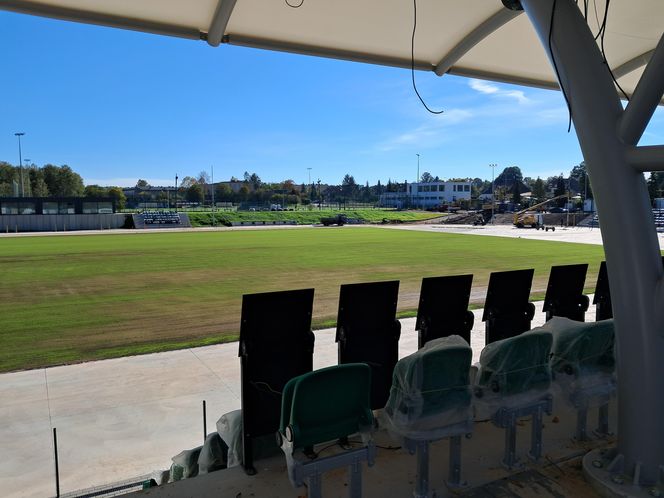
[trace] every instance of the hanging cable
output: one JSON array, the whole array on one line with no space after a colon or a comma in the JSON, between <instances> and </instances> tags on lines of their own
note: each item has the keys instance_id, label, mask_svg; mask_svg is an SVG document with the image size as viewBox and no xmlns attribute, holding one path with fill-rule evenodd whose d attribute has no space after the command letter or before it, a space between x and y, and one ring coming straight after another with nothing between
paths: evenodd
<instances>
[{"instance_id":1,"label":"hanging cable","mask_svg":"<svg viewBox=\"0 0 664 498\"><path fill-rule=\"evenodd\" d=\"M630 98L618 82L606 58L604 46L604 39L606 32L606 28L608 16L610 0L606 0L604 17L602 25L600 40L600 47L603 59L604 64L606 64L608 70L613 81L624 97L629 103Z\"/></svg>"},{"instance_id":2,"label":"hanging cable","mask_svg":"<svg viewBox=\"0 0 664 498\"><path fill-rule=\"evenodd\" d=\"M593 0L593 6L595 17L596 22L599 29L600 24L599 17L597 9L597 0ZM595 39L597 39L596 37Z\"/></svg>"},{"instance_id":3,"label":"hanging cable","mask_svg":"<svg viewBox=\"0 0 664 498\"><path fill-rule=\"evenodd\" d=\"M432 110L425 102L418 91L416 84L415 77L415 70L414 47L416 30L417 22L417 0L413 0L414 10L414 17L412 34L411 41L411 69L412 85L415 92L420 101L427 111L433 114L441 114L445 111L441 110Z\"/></svg>"},{"instance_id":4,"label":"hanging cable","mask_svg":"<svg viewBox=\"0 0 664 498\"><path fill-rule=\"evenodd\" d=\"M553 2L551 14L549 31L548 40L548 48L550 53L554 68L555 73L565 100L568 110L569 117L568 128L568 134L571 130L572 118L572 111L568 96L561 79L556 60L555 56L552 49L552 38L554 23L555 12L557 0L554 0Z\"/></svg>"}]
</instances>

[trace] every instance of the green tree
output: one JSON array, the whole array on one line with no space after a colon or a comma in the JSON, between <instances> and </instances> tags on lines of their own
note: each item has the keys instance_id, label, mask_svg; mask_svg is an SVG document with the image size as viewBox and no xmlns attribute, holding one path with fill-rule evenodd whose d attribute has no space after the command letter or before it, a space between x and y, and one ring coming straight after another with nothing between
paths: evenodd
<instances>
[{"instance_id":1,"label":"green tree","mask_svg":"<svg viewBox=\"0 0 664 498\"><path fill-rule=\"evenodd\" d=\"M249 177L249 182L252 186L254 190L258 190L262 187L262 182L260 178L256 173L252 173Z\"/></svg>"},{"instance_id":2,"label":"green tree","mask_svg":"<svg viewBox=\"0 0 664 498\"><path fill-rule=\"evenodd\" d=\"M98 185L89 185L84 188L84 197L106 197L108 193L107 189Z\"/></svg>"},{"instance_id":3,"label":"green tree","mask_svg":"<svg viewBox=\"0 0 664 498\"><path fill-rule=\"evenodd\" d=\"M36 197L48 197L49 193L48 188L45 182L43 171L39 168L33 167L28 169L29 182L32 195Z\"/></svg>"},{"instance_id":4,"label":"green tree","mask_svg":"<svg viewBox=\"0 0 664 498\"><path fill-rule=\"evenodd\" d=\"M237 194L237 198L242 202L246 201L248 199L249 195L249 189L246 185L242 185L239 190Z\"/></svg>"},{"instance_id":5,"label":"green tree","mask_svg":"<svg viewBox=\"0 0 664 498\"><path fill-rule=\"evenodd\" d=\"M522 172L518 166L512 166L510 167L506 167L495 179L495 185L504 188L509 188L516 182L523 182L523 177Z\"/></svg>"},{"instance_id":6,"label":"green tree","mask_svg":"<svg viewBox=\"0 0 664 498\"><path fill-rule=\"evenodd\" d=\"M215 190L215 200L222 202L230 202L232 199L232 191L228 185L223 183L221 183L216 185Z\"/></svg>"},{"instance_id":7,"label":"green tree","mask_svg":"<svg viewBox=\"0 0 664 498\"><path fill-rule=\"evenodd\" d=\"M567 194L567 190L566 188L565 181L562 174L558 178L556 182L556 187L554 191L554 197L562 196ZM555 201L557 206L562 207L566 200L562 198Z\"/></svg>"},{"instance_id":8,"label":"green tree","mask_svg":"<svg viewBox=\"0 0 664 498\"><path fill-rule=\"evenodd\" d=\"M428 172L423 172L420 178L420 182L423 183L433 183L435 180L433 176Z\"/></svg>"},{"instance_id":9,"label":"green tree","mask_svg":"<svg viewBox=\"0 0 664 498\"><path fill-rule=\"evenodd\" d=\"M193 185L197 183L196 179L190 176L186 176L181 180L180 187L180 188L186 191L188 189Z\"/></svg>"},{"instance_id":10,"label":"green tree","mask_svg":"<svg viewBox=\"0 0 664 498\"><path fill-rule=\"evenodd\" d=\"M574 185L570 187L589 199L593 199L593 194L590 181L587 172L585 161L573 167L570 173L570 183Z\"/></svg>"},{"instance_id":11,"label":"green tree","mask_svg":"<svg viewBox=\"0 0 664 498\"><path fill-rule=\"evenodd\" d=\"M205 171L201 171L198 175L196 181L198 184L205 185L210 183L210 175Z\"/></svg>"},{"instance_id":12,"label":"green tree","mask_svg":"<svg viewBox=\"0 0 664 498\"><path fill-rule=\"evenodd\" d=\"M542 202L546 197L546 191L544 183L542 179L538 176L534 182L532 188L532 195L538 202Z\"/></svg>"},{"instance_id":13,"label":"green tree","mask_svg":"<svg viewBox=\"0 0 664 498\"><path fill-rule=\"evenodd\" d=\"M126 203L126 196L121 188L116 186L108 187L107 195L113 199L114 199L117 210L121 210L125 209Z\"/></svg>"},{"instance_id":14,"label":"green tree","mask_svg":"<svg viewBox=\"0 0 664 498\"><path fill-rule=\"evenodd\" d=\"M186 193L186 200L193 203L200 203L204 201L204 194L202 186L196 183L194 183L187 188Z\"/></svg>"},{"instance_id":15,"label":"green tree","mask_svg":"<svg viewBox=\"0 0 664 498\"><path fill-rule=\"evenodd\" d=\"M44 175L44 180L47 186L48 191L52 196L61 197L79 197L84 195L84 185L81 176L73 171L69 166L65 165L60 167L48 164L42 168Z\"/></svg>"},{"instance_id":16,"label":"green tree","mask_svg":"<svg viewBox=\"0 0 664 498\"><path fill-rule=\"evenodd\" d=\"M520 182L514 182L512 186L512 203L516 205L520 203L521 199L520 188Z\"/></svg>"},{"instance_id":17,"label":"green tree","mask_svg":"<svg viewBox=\"0 0 664 498\"><path fill-rule=\"evenodd\" d=\"M136 184L136 187L142 189L147 188L150 186L148 182L147 181L143 179L139 179Z\"/></svg>"},{"instance_id":18,"label":"green tree","mask_svg":"<svg viewBox=\"0 0 664 498\"><path fill-rule=\"evenodd\" d=\"M341 188L341 192L344 197L345 198L350 200L354 199L358 187L353 176L347 173L342 180Z\"/></svg>"}]
</instances>

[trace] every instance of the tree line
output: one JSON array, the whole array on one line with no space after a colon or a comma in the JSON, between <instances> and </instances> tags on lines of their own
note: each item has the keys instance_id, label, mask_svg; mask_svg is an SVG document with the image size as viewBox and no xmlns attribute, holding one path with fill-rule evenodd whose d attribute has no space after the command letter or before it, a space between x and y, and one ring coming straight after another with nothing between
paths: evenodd
<instances>
[{"instance_id":1,"label":"tree line","mask_svg":"<svg viewBox=\"0 0 664 498\"><path fill-rule=\"evenodd\" d=\"M50 164L39 167L34 164L20 169L4 161L0 161L0 197L109 197L115 199L117 209L124 209L126 198L121 188L116 186L102 187L95 185L85 186L82 177L67 165L58 166Z\"/></svg>"},{"instance_id":2,"label":"tree line","mask_svg":"<svg viewBox=\"0 0 664 498\"><path fill-rule=\"evenodd\" d=\"M376 203L382 194L389 192L406 192L409 181L400 182L389 179L384 186L379 179L375 185L357 183L353 175L345 174L339 185L323 185L319 182L296 184L291 178L280 182L264 182L257 173L245 172L242 178L231 177L230 182L219 182L213 185L207 172L202 172L195 176L185 176L178 187L178 198L194 203L202 203L211 200L213 191L216 202L245 203L260 205L271 203L287 205L315 203L319 201ZM26 197L113 197L119 210L125 208L126 198L121 188L114 186L84 185L82 177L67 165L60 166L49 164L39 167L33 164L21 170L7 162L0 161L0 197L13 197L22 195ZM564 195L570 192L577 194L583 199L593 199L593 193L584 162L573 166L566 177L562 174L545 178L524 177L519 166L510 166L503 169L493 181L480 178L450 178L446 181L469 181L472 187L471 198L478 198L480 194L494 192L496 200L519 204L523 192L530 191L532 200L544 200L548 197ZM648 176L647 185L651 200L664 195L664 172L653 172ZM166 201L169 195L165 190L156 194L147 192L149 185L146 180L138 180L136 187L143 199L149 196L151 200ZM420 182L427 183L444 181L425 170L420 177Z\"/></svg>"}]
</instances>

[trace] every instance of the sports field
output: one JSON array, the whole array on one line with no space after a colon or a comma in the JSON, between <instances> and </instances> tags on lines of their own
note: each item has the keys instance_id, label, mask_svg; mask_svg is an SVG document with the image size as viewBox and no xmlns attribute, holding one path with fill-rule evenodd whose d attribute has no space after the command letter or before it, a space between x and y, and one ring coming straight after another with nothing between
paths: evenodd
<instances>
[{"instance_id":1,"label":"sports field","mask_svg":"<svg viewBox=\"0 0 664 498\"><path fill-rule=\"evenodd\" d=\"M490 271L535 267L534 294L543 294L551 264L590 263L587 287L592 289L603 253L602 246L521 239L366 228L345 227L340 229L306 228L297 229L27 237L5 238L0 241L0 340L0 371L14 370L215 343L235 339L239 331L241 296L245 293L315 287L314 322L327 324L335 317L340 283L396 279L401 280L399 310L415 310L422 277L473 272L477 302L482 300Z\"/></svg>"}]
</instances>

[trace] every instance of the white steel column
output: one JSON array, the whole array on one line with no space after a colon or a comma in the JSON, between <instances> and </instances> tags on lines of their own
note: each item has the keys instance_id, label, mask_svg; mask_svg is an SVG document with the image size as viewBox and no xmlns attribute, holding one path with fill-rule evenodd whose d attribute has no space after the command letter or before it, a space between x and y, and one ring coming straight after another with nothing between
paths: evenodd
<instances>
[{"instance_id":1,"label":"white steel column","mask_svg":"<svg viewBox=\"0 0 664 498\"><path fill-rule=\"evenodd\" d=\"M662 263L645 180L640 170L629 163L629 149L633 148L633 143L624 143L619 134L621 119L624 113L610 74L591 32L574 0L521 0L521 4L531 21L548 55L557 65L560 83L569 99L576 131L588 169L600 218L608 270L616 328L619 405L618 449L625 473L636 476L643 486L658 481L659 468L664 462L664 304L662 298ZM650 78L664 79L662 67L647 72ZM639 111L646 124L650 117L646 110ZM550 39L549 32L552 25L554 30Z\"/></svg>"}]
</instances>

